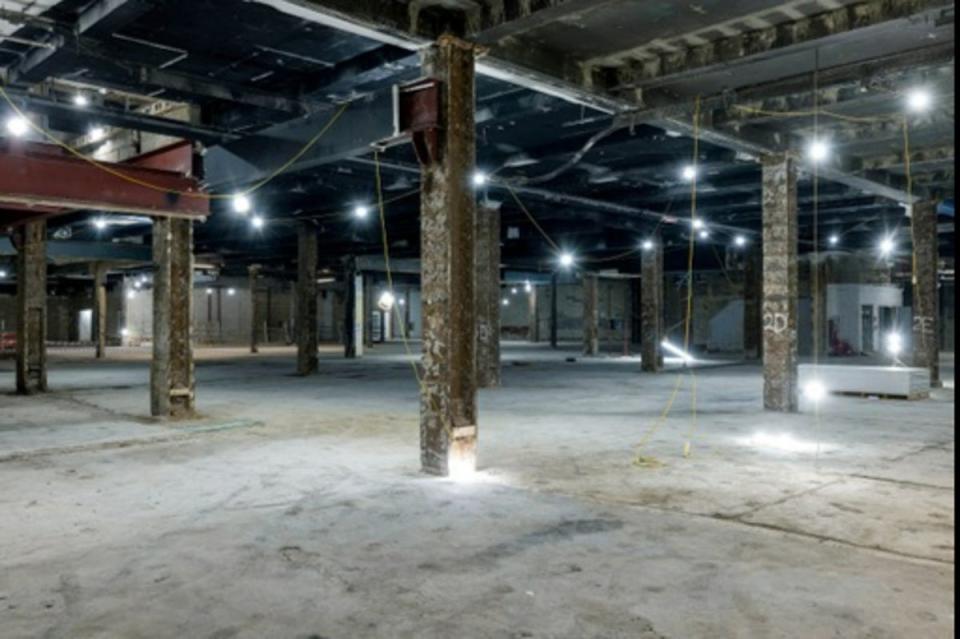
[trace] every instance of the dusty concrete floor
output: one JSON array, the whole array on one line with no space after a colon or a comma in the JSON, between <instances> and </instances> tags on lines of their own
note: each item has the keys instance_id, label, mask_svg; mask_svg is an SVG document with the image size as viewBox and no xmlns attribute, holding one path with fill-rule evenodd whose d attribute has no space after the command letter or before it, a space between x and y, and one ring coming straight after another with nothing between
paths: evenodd
<instances>
[{"instance_id":1,"label":"dusty concrete floor","mask_svg":"<svg viewBox=\"0 0 960 639\"><path fill-rule=\"evenodd\" d=\"M293 351L275 348L253 358L238 350L200 351L198 366L200 419L185 425L148 421L145 352L112 351L108 362L91 362L89 352L54 352L50 380L55 392L44 398L15 398L11 363L0 361L0 638L29 637L419 637L673 637L949 637L954 630L954 402L952 358L944 362L949 384L929 401L907 402L831 397L817 420L808 405L800 416L779 416L761 411L759 367L726 365L696 371L697 423L692 427L689 382L679 391L670 418L656 427L678 376L640 374L635 360L608 358L570 363L548 349L507 345L503 388L481 393L481 474L464 484L418 474L417 386L398 346L380 347L364 361L343 361L332 348L321 360L321 374L308 379L292 377ZM632 464L638 443L650 432L645 467Z\"/></svg>"}]
</instances>

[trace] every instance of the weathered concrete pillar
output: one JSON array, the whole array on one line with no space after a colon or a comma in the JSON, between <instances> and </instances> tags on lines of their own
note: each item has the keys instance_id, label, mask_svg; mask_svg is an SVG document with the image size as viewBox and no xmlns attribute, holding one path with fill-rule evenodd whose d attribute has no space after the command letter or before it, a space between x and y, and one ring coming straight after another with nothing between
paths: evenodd
<instances>
[{"instance_id":1,"label":"weathered concrete pillar","mask_svg":"<svg viewBox=\"0 0 960 639\"><path fill-rule=\"evenodd\" d=\"M308 220L298 224L298 280L296 288L297 310L296 332L297 336L297 374L304 376L314 373L318 368L318 332L317 275L318 246L316 229Z\"/></svg>"},{"instance_id":2,"label":"weathered concrete pillar","mask_svg":"<svg viewBox=\"0 0 960 639\"><path fill-rule=\"evenodd\" d=\"M758 360L762 357L763 315L762 309L763 281L762 253L758 251L752 251L745 260L744 281L744 294L743 337L744 359L749 360Z\"/></svg>"},{"instance_id":3,"label":"weathered concrete pillar","mask_svg":"<svg viewBox=\"0 0 960 639\"><path fill-rule=\"evenodd\" d=\"M423 334L423 373L421 397L421 464L426 472L445 475L471 471L475 466L477 438L476 374L475 361L476 323L474 281L475 241L475 199L470 180L475 163L475 132L474 121L475 87L474 71L475 53L473 45L445 35L423 53L424 75L441 80L442 96L435 156L424 164L421 188L421 243Z\"/></svg>"},{"instance_id":4,"label":"weathered concrete pillar","mask_svg":"<svg viewBox=\"0 0 960 639\"><path fill-rule=\"evenodd\" d=\"M540 324L538 297L538 290L536 286L530 285L527 292L528 312L528 341L535 343L539 342L540 334Z\"/></svg>"},{"instance_id":5,"label":"weathered concrete pillar","mask_svg":"<svg viewBox=\"0 0 960 639\"><path fill-rule=\"evenodd\" d=\"M19 227L14 231L13 241L17 249L17 312L16 377L17 393L26 395L47 391L46 340L47 311L46 304L47 273L46 256L46 222L36 222Z\"/></svg>"},{"instance_id":6,"label":"weathered concrete pillar","mask_svg":"<svg viewBox=\"0 0 960 639\"><path fill-rule=\"evenodd\" d=\"M355 263L352 259L348 264L345 275L344 334L345 358L361 358L364 350L364 285L363 276L357 272Z\"/></svg>"},{"instance_id":7,"label":"weathered concrete pillar","mask_svg":"<svg viewBox=\"0 0 960 639\"><path fill-rule=\"evenodd\" d=\"M558 333L559 289L558 276L555 272L551 278L551 295L550 324L550 346L555 350L558 346Z\"/></svg>"},{"instance_id":8,"label":"weathered concrete pillar","mask_svg":"<svg viewBox=\"0 0 960 639\"><path fill-rule=\"evenodd\" d=\"M484 202L479 206L476 214L475 237L475 279L477 331L476 356L477 364L477 383L479 388L488 388L500 386L501 380L500 329L501 325L500 272L500 212L498 203Z\"/></svg>"},{"instance_id":9,"label":"weathered concrete pillar","mask_svg":"<svg viewBox=\"0 0 960 639\"><path fill-rule=\"evenodd\" d=\"M92 265L92 272L94 279L94 337L97 359L105 358L106 352L107 328L107 295L106 284L107 266L100 261Z\"/></svg>"},{"instance_id":10,"label":"weathered concrete pillar","mask_svg":"<svg viewBox=\"0 0 960 639\"><path fill-rule=\"evenodd\" d=\"M912 227L914 268L913 281L913 366L929 369L932 387L938 388L942 385L939 362L939 342L940 330L938 278L939 258L938 250L937 209L936 202L924 201L912 205L911 229Z\"/></svg>"},{"instance_id":11,"label":"weathered concrete pillar","mask_svg":"<svg viewBox=\"0 0 960 639\"><path fill-rule=\"evenodd\" d=\"M659 237L653 240L653 246L643 251L641 261L641 370L649 372L658 372L662 369L663 361L661 347L664 329L664 284L662 243Z\"/></svg>"},{"instance_id":12,"label":"weathered concrete pillar","mask_svg":"<svg viewBox=\"0 0 960 639\"><path fill-rule=\"evenodd\" d=\"M250 352L254 354L259 352L260 331L262 330L263 318L262 310L258 302L257 289L257 283L261 267L260 265L248 265L249 290L251 307L250 314L251 314L250 339Z\"/></svg>"},{"instance_id":13,"label":"weathered concrete pillar","mask_svg":"<svg viewBox=\"0 0 960 639\"><path fill-rule=\"evenodd\" d=\"M192 220L157 218L153 224L153 265L154 271L153 296L153 358L151 364L151 414L158 417L187 418L193 414L195 405L195 382L192 337L193 257L192 253L193 237Z\"/></svg>"},{"instance_id":14,"label":"weathered concrete pillar","mask_svg":"<svg viewBox=\"0 0 960 639\"><path fill-rule=\"evenodd\" d=\"M768 411L795 412L798 408L798 264L797 172L794 159L784 154L765 156L763 163L763 332L764 406Z\"/></svg>"},{"instance_id":15,"label":"weathered concrete pillar","mask_svg":"<svg viewBox=\"0 0 960 639\"><path fill-rule=\"evenodd\" d=\"M171 300L172 306L170 340L171 353L170 358L170 415L174 418L186 418L193 415L195 406L195 378L192 333L193 282L193 221L186 219L172 219L171 224L172 235L171 266Z\"/></svg>"},{"instance_id":16,"label":"weathered concrete pillar","mask_svg":"<svg viewBox=\"0 0 960 639\"><path fill-rule=\"evenodd\" d=\"M599 352L599 288L597 275L585 274L582 281L583 287L583 355L588 356L597 356Z\"/></svg>"},{"instance_id":17,"label":"weathered concrete pillar","mask_svg":"<svg viewBox=\"0 0 960 639\"><path fill-rule=\"evenodd\" d=\"M810 269L811 282L812 320L812 351L817 359L826 357L829 349L828 317L827 308L827 289L830 275L829 258L822 254L818 263L811 262Z\"/></svg>"}]
</instances>

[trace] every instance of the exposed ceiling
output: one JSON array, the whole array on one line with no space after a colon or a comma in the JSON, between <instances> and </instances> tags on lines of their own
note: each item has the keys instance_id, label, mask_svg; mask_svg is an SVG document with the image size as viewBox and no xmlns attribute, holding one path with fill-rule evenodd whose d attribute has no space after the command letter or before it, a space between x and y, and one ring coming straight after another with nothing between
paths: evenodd
<instances>
[{"instance_id":1,"label":"exposed ceiling","mask_svg":"<svg viewBox=\"0 0 960 639\"><path fill-rule=\"evenodd\" d=\"M663 230L679 261L689 231L690 189L681 172L693 159L693 103L701 98L698 212L716 229L710 241L701 243L698 261L715 267L734 233L757 237L761 213L759 154L773 150L803 150L815 134L830 141L835 155L820 171L816 192L808 170L800 187L802 236L808 248L815 204L822 232L843 233L846 248L868 247L879 233L903 228L909 163L914 194L952 200L954 176L953 3L933 0L839 1L700 0L694 3L587 0L397 2L367 0L92 0L37 3L3 1L0 28L14 24L16 41L0 41L0 63L11 95L73 143L91 145L86 137L94 124L192 138L210 147L243 143L269 154L272 131L316 131L344 101L380 94L419 75L417 47L441 30L457 30L490 48L477 83L478 167L514 184L516 195L559 243L599 260L625 252L656 228ZM321 228L321 254L330 266L350 254L378 252L380 229L351 219L352 207L375 201L372 153L363 143L354 152L298 165L257 192L254 202L269 224L256 232L221 204L197 233L198 252L218 255L239 272L251 261L286 269L294 256L293 221L309 216ZM397 145L381 157L390 234L396 256L418 255L418 170L410 148ZM494 181L487 196L503 203L504 263L519 269L548 268L552 253L509 194ZM906 155L901 115L906 92L922 86L935 96L934 109L909 116L909 151ZM150 109L158 101L188 103L200 114L191 122L165 120ZM62 233L78 239L97 239L87 211L59 221ZM374 108L361 100L350 106L350 131L330 131L365 140L360 117ZM134 238L149 231L149 226L111 226L111 237ZM90 94L92 105L77 109L70 101L79 90ZM636 271L635 259L611 260L609 267ZM829 113L813 118L814 107Z\"/></svg>"}]
</instances>

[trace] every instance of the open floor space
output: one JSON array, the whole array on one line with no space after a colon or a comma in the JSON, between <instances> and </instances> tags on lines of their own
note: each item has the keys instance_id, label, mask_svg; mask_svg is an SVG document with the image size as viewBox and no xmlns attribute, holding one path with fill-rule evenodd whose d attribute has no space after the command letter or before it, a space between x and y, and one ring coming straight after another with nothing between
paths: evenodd
<instances>
[{"instance_id":1,"label":"open floor space","mask_svg":"<svg viewBox=\"0 0 960 639\"><path fill-rule=\"evenodd\" d=\"M679 392L668 419L658 422L681 373L641 374L634 358L565 361L578 353L508 343L504 353L504 387L481 393L479 471L463 481L429 477L418 472L417 384L400 344L388 344L362 360L347 361L323 348L318 377L292 377L293 350L278 348L253 356L237 350L202 349L197 353L202 413L196 420L168 425L146 420L147 355L129 349L96 363L88 351L51 353L51 382L59 389L42 400L0 395L0 480L4 486L0 537L0 593L4 637L451 637L467 624L470 637L949 637L954 626L954 400L952 359L945 368L947 387L925 402L830 397L819 414L773 415L761 409L759 367L720 362L695 368L698 424L692 424L688 381ZM642 440L644 465L634 464Z\"/></svg>"}]
</instances>

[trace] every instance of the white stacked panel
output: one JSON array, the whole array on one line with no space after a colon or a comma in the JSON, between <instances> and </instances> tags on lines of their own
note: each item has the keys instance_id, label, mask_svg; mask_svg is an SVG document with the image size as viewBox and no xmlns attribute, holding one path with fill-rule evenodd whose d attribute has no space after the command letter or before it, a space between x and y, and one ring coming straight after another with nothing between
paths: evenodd
<instances>
[{"instance_id":1,"label":"white stacked panel","mask_svg":"<svg viewBox=\"0 0 960 639\"><path fill-rule=\"evenodd\" d=\"M820 365L804 364L799 366L800 385L802 389L811 380L818 379L829 393L844 393L902 397L910 399L925 398L929 396L930 380L928 369L887 366Z\"/></svg>"}]
</instances>

